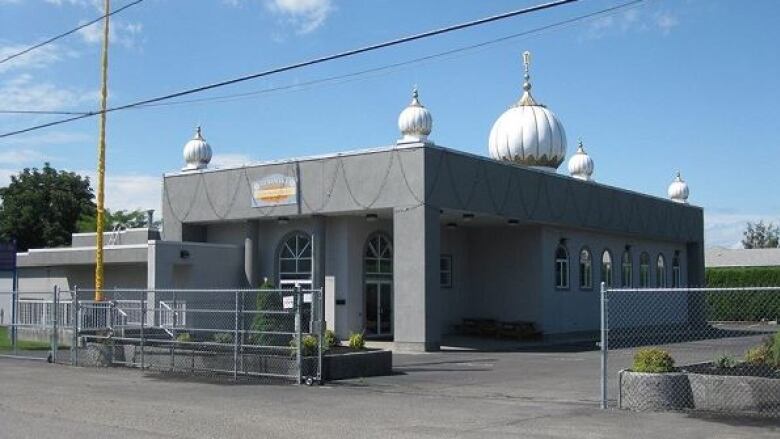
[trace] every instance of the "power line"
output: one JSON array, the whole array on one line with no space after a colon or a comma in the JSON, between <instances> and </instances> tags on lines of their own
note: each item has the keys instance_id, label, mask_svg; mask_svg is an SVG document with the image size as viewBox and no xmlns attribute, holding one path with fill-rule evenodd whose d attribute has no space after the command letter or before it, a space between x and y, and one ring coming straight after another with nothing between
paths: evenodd
<instances>
[{"instance_id":1,"label":"power line","mask_svg":"<svg viewBox=\"0 0 780 439\"><path fill-rule=\"evenodd\" d=\"M353 80L365 75L390 70L481 48L508 41L513 39L538 33L584 21L600 16L612 14L621 10L637 6L647 0L634 0L618 5L531 29L478 43L399 62L349 73L321 78L294 84L280 86L239 93L169 102L160 102L138 105L135 109L162 106L170 106L219 101L227 101L280 91L304 89L319 84L338 81L342 79ZM72 114L87 114L87 112L75 112Z\"/></svg>"},{"instance_id":2,"label":"power line","mask_svg":"<svg viewBox=\"0 0 780 439\"><path fill-rule=\"evenodd\" d=\"M565 5L579 1L580 0L559 0L537 5L475 20L408 36L334 54L308 60L264 71L185 90L120 106L108 108L105 112L110 112L127 109L197 93L276 74L322 63L352 56L443 34L530 13ZM94 111L89 113L0 134L0 139L78 120L93 116L102 113L99 111Z\"/></svg>"},{"instance_id":3,"label":"power line","mask_svg":"<svg viewBox=\"0 0 780 439\"><path fill-rule=\"evenodd\" d=\"M161 102L139 105L133 109L139 109L163 106L171 106L221 101L225 102L245 98L249 98L259 95L288 90L300 90L321 84L343 80L347 81L359 79L366 75L395 69L490 46L517 38L571 25L597 17L616 13L622 10L637 6L647 0L633 0L628 2L575 17L524 31L469 45L412 59L349 73L321 78L295 84L267 88L246 92L169 102ZM29 114L52 115L90 115L94 112L84 111L0 110L0 114Z\"/></svg>"},{"instance_id":4,"label":"power line","mask_svg":"<svg viewBox=\"0 0 780 439\"><path fill-rule=\"evenodd\" d=\"M4 63L39 48L52 43L55 41L65 37L102 20L107 16L109 17L142 2L143 0L136 0L107 14L102 15L77 27L50 38L42 42L10 55L0 60L0 64Z\"/></svg>"}]
</instances>

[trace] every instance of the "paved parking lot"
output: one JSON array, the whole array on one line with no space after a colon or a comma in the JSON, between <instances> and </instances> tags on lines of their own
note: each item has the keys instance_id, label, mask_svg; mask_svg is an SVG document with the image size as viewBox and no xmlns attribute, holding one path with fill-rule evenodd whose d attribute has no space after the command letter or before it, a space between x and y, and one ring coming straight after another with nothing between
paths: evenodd
<instances>
[{"instance_id":1,"label":"paved parking lot","mask_svg":"<svg viewBox=\"0 0 780 439\"><path fill-rule=\"evenodd\" d=\"M581 346L547 347L526 352L490 352L454 351L431 354L395 355L396 375L331 383L321 387L257 384L232 384L179 379L126 369L107 370L53 366L40 362L0 359L0 437L27 438L128 438L316 437L449 438L517 437L546 438L779 438L780 428L777 420L719 417L676 413L637 413L598 409L598 353ZM711 358L712 341L685 344L688 359ZM613 351L611 373L628 365L632 351ZM752 340L729 340L736 352Z\"/></svg>"}]
</instances>

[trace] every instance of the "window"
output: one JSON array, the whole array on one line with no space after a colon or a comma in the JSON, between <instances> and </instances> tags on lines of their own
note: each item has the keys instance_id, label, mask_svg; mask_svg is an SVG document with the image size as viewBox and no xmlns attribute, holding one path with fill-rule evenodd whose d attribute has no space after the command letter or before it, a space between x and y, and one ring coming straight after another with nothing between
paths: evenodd
<instances>
[{"instance_id":1,"label":"window","mask_svg":"<svg viewBox=\"0 0 780 439\"><path fill-rule=\"evenodd\" d=\"M630 252L627 248L623 254L622 258L621 273L621 283L622 287L629 288L633 287L633 281L632 274L633 268L631 256Z\"/></svg>"},{"instance_id":2,"label":"window","mask_svg":"<svg viewBox=\"0 0 780 439\"><path fill-rule=\"evenodd\" d=\"M301 232L295 232L287 237L280 246L278 262L279 281L281 287L299 284L309 284L305 286L309 288L312 280L312 273L313 265L311 240L310 236Z\"/></svg>"},{"instance_id":3,"label":"window","mask_svg":"<svg viewBox=\"0 0 780 439\"><path fill-rule=\"evenodd\" d=\"M672 288L678 288L682 286L679 252L675 252L673 259L672 270Z\"/></svg>"},{"instance_id":4,"label":"window","mask_svg":"<svg viewBox=\"0 0 780 439\"><path fill-rule=\"evenodd\" d=\"M612 258L611 254L609 250L605 250L602 255L601 276L601 280L605 285L607 287L613 287L613 273Z\"/></svg>"},{"instance_id":5,"label":"window","mask_svg":"<svg viewBox=\"0 0 780 439\"><path fill-rule=\"evenodd\" d=\"M440 262L440 287L445 288L451 288L453 284L453 278L452 255L441 255Z\"/></svg>"},{"instance_id":6,"label":"window","mask_svg":"<svg viewBox=\"0 0 780 439\"><path fill-rule=\"evenodd\" d=\"M585 289L592 289L592 260L590 251L586 248L583 248L580 253L579 264L579 282L580 288Z\"/></svg>"},{"instance_id":7,"label":"window","mask_svg":"<svg viewBox=\"0 0 780 439\"><path fill-rule=\"evenodd\" d=\"M375 278L392 279L393 270L392 249L392 245L389 237L381 233L375 233L369 237L366 246L364 260L365 274L367 278Z\"/></svg>"},{"instance_id":8,"label":"window","mask_svg":"<svg viewBox=\"0 0 780 439\"><path fill-rule=\"evenodd\" d=\"M660 288L664 288L667 286L666 273L665 259L663 254L659 254L657 258L655 279L656 281L656 287Z\"/></svg>"},{"instance_id":9,"label":"window","mask_svg":"<svg viewBox=\"0 0 780 439\"><path fill-rule=\"evenodd\" d=\"M649 279L650 275L649 270L649 256L646 252L642 252L640 256L640 276L639 280L640 284L640 288L649 288Z\"/></svg>"},{"instance_id":10,"label":"window","mask_svg":"<svg viewBox=\"0 0 780 439\"><path fill-rule=\"evenodd\" d=\"M555 260L555 274L556 278L555 280L557 288L569 288L569 267L568 252L564 245L559 245L556 251Z\"/></svg>"}]
</instances>

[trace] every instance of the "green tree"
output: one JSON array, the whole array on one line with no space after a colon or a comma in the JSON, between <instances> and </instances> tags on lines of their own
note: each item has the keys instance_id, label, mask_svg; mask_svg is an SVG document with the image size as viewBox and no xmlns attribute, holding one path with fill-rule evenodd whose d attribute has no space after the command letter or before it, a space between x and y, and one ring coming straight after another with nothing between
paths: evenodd
<instances>
[{"instance_id":1,"label":"green tree","mask_svg":"<svg viewBox=\"0 0 780 439\"><path fill-rule=\"evenodd\" d=\"M109 231L117 227L124 229L146 227L147 223L147 219L146 212L142 210L122 210L112 211L106 208L105 213L105 230ZM96 232L96 216L93 214L82 216L78 223L78 228L80 232Z\"/></svg>"},{"instance_id":2,"label":"green tree","mask_svg":"<svg viewBox=\"0 0 780 439\"><path fill-rule=\"evenodd\" d=\"M758 221L757 223L748 222L746 229L743 233L743 237L742 244L745 249L768 248L776 248L779 246L780 236L780 229L771 222L766 224L762 221Z\"/></svg>"},{"instance_id":3,"label":"green tree","mask_svg":"<svg viewBox=\"0 0 780 439\"><path fill-rule=\"evenodd\" d=\"M83 177L73 172L59 171L51 167L48 162L42 169L26 168L17 175L11 176L11 181L8 186L0 189L0 198L2 202L0 209L0 239L7 240L16 239L19 251L25 251L31 248L64 246L71 243L71 234L78 231L77 222L85 215L94 215L95 209L94 196L87 177Z\"/></svg>"}]
</instances>

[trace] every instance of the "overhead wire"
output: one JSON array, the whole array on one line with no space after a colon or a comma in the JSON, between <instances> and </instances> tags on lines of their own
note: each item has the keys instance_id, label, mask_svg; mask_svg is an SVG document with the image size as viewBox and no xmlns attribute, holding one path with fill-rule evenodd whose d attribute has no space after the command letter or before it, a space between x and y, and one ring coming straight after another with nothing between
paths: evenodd
<instances>
[{"instance_id":1,"label":"overhead wire","mask_svg":"<svg viewBox=\"0 0 780 439\"><path fill-rule=\"evenodd\" d=\"M402 44L497 21L530 13L545 10L573 3L580 0L558 0L487 17L395 39L312 59L230 79L188 89L160 96L106 109L105 113L128 109L148 104L165 101L179 97L202 92L255 79L335 60ZM0 138L4 138L71 122L97 115L104 111L92 111L87 113L0 134Z\"/></svg>"},{"instance_id":2,"label":"overhead wire","mask_svg":"<svg viewBox=\"0 0 780 439\"><path fill-rule=\"evenodd\" d=\"M83 29L101 21L107 17L110 17L144 1L145 0L135 0L107 14L101 15L101 16L89 21L69 30L47 39L39 43L7 56L0 60L0 64L2 64L39 48L50 44L58 40L75 33Z\"/></svg>"}]
</instances>

